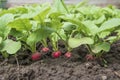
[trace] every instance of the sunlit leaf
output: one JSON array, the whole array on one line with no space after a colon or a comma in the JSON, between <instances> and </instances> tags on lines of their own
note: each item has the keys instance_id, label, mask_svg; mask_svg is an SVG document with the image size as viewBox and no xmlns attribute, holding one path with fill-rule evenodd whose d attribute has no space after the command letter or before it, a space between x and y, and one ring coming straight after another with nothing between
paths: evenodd
<instances>
[{"instance_id":1,"label":"sunlit leaf","mask_svg":"<svg viewBox=\"0 0 120 80\"><path fill-rule=\"evenodd\" d=\"M92 49L92 50L94 53L98 53L102 51L108 52L110 49L110 44L106 42L102 42L104 43L99 43L95 45Z\"/></svg>"},{"instance_id":2,"label":"sunlit leaf","mask_svg":"<svg viewBox=\"0 0 120 80\"><path fill-rule=\"evenodd\" d=\"M63 13L68 13L67 7L64 3L64 0L54 0L54 2L53 11Z\"/></svg>"},{"instance_id":3,"label":"sunlit leaf","mask_svg":"<svg viewBox=\"0 0 120 80\"><path fill-rule=\"evenodd\" d=\"M68 42L68 43L71 48L75 48L83 44L93 44L94 43L93 39L92 39L88 37L83 37L85 38L76 39L78 38L70 38Z\"/></svg>"},{"instance_id":4,"label":"sunlit leaf","mask_svg":"<svg viewBox=\"0 0 120 80\"><path fill-rule=\"evenodd\" d=\"M118 18L115 18L111 19L107 21L104 22L101 26L99 30L99 32L109 29L116 27L120 25L120 19Z\"/></svg>"},{"instance_id":5,"label":"sunlit leaf","mask_svg":"<svg viewBox=\"0 0 120 80\"><path fill-rule=\"evenodd\" d=\"M6 39L3 43L3 46L2 51L7 51L8 54L15 54L21 47L21 43L20 42L16 42L12 40L7 39L7 41Z\"/></svg>"},{"instance_id":6,"label":"sunlit leaf","mask_svg":"<svg viewBox=\"0 0 120 80\"><path fill-rule=\"evenodd\" d=\"M46 7L42 9L39 14L34 17L34 19L40 22L44 22L45 17L46 17L50 10L50 7Z\"/></svg>"},{"instance_id":7,"label":"sunlit leaf","mask_svg":"<svg viewBox=\"0 0 120 80\"><path fill-rule=\"evenodd\" d=\"M8 26L12 28L14 28L19 31L26 31L27 32L31 30L32 26L32 24L31 24L29 19L16 19L18 20L14 20L14 21L9 23Z\"/></svg>"},{"instance_id":8,"label":"sunlit leaf","mask_svg":"<svg viewBox=\"0 0 120 80\"><path fill-rule=\"evenodd\" d=\"M2 37L0 37L0 45L2 41Z\"/></svg>"},{"instance_id":9,"label":"sunlit leaf","mask_svg":"<svg viewBox=\"0 0 120 80\"><path fill-rule=\"evenodd\" d=\"M0 35L1 37L6 38L7 37L9 32L10 32L10 28L8 27L7 26L8 23L14 20L14 15L12 14L6 14L0 17Z\"/></svg>"},{"instance_id":10,"label":"sunlit leaf","mask_svg":"<svg viewBox=\"0 0 120 80\"><path fill-rule=\"evenodd\" d=\"M82 22L89 31L91 35L92 34L95 35L98 31L99 30L97 26L91 21L86 21Z\"/></svg>"}]
</instances>

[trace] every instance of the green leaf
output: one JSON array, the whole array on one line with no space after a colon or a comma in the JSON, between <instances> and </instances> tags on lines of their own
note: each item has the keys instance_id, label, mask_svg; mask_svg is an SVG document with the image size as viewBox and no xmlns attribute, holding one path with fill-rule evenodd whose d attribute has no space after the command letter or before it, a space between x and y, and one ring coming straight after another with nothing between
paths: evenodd
<instances>
[{"instance_id":1,"label":"green leaf","mask_svg":"<svg viewBox=\"0 0 120 80\"><path fill-rule=\"evenodd\" d=\"M71 31L75 29L77 27L75 25L69 22L64 22L63 26L62 26L65 31Z\"/></svg>"},{"instance_id":2,"label":"green leaf","mask_svg":"<svg viewBox=\"0 0 120 80\"><path fill-rule=\"evenodd\" d=\"M120 25L120 18L114 18L112 19L111 19L103 23L99 29L99 32L109 29L116 27Z\"/></svg>"},{"instance_id":3,"label":"green leaf","mask_svg":"<svg viewBox=\"0 0 120 80\"><path fill-rule=\"evenodd\" d=\"M9 56L9 54L5 51L6 52L2 52L2 55L4 58L8 58Z\"/></svg>"},{"instance_id":4,"label":"green leaf","mask_svg":"<svg viewBox=\"0 0 120 80\"><path fill-rule=\"evenodd\" d=\"M51 40L56 43L59 39L63 39L65 42L67 38L63 29L60 30L56 31L58 32L53 32L50 36Z\"/></svg>"},{"instance_id":5,"label":"green leaf","mask_svg":"<svg viewBox=\"0 0 120 80\"><path fill-rule=\"evenodd\" d=\"M19 38L24 35L22 32L18 31L15 29L11 29L10 33L8 33L14 37Z\"/></svg>"},{"instance_id":6,"label":"green leaf","mask_svg":"<svg viewBox=\"0 0 120 80\"><path fill-rule=\"evenodd\" d=\"M94 42L94 40L88 37L83 37L85 38L76 39L78 38L71 38L68 40L68 44L71 48L75 48L83 44L93 44Z\"/></svg>"},{"instance_id":7,"label":"green leaf","mask_svg":"<svg viewBox=\"0 0 120 80\"><path fill-rule=\"evenodd\" d=\"M50 10L50 7L47 7L46 9L46 7L42 9L39 14L34 17L35 20L42 22L44 22L45 17L46 17Z\"/></svg>"},{"instance_id":8,"label":"green leaf","mask_svg":"<svg viewBox=\"0 0 120 80\"><path fill-rule=\"evenodd\" d=\"M0 17L0 22L4 24L5 25L6 25L10 22L14 20L14 15L12 14L6 14Z\"/></svg>"},{"instance_id":9,"label":"green leaf","mask_svg":"<svg viewBox=\"0 0 120 80\"><path fill-rule=\"evenodd\" d=\"M35 7L28 5L23 6L25 7L26 9L27 7L28 13L23 14L19 17L22 18L32 18L40 13L40 12L42 8L40 5L38 5Z\"/></svg>"},{"instance_id":10,"label":"green leaf","mask_svg":"<svg viewBox=\"0 0 120 80\"><path fill-rule=\"evenodd\" d=\"M106 15L102 15L99 19L95 20L94 21L95 24L100 24L106 19L105 16Z\"/></svg>"},{"instance_id":11,"label":"green leaf","mask_svg":"<svg viewBox=\"0 0 120 80\"><path fill-rule=\"evenodd\" d=\"M106 39L106 40L110 42L111 43L112 43L118 40L118 37L116 36L111 36Z\"/></svg>"},{"instance_id":12,"label":"green leaf","mask_svg":"<svg viewBox=\"0 0 120 80\"><path fill-rule=\"evenodd\" d=\"M117 33L117 37L120 38L120 30L119 29L115 31Z\"/></svg>"},{"instance_id":13,"label":"green leaf","mask_svg":"<svg viewBox=\"0 0 120 80\"><path fill-rule=\"evenodd\" d=\"M16 19L18 20L14 20L14 21L9 23L8 26L12 28L14 28L19 31L23 31L21 32L26 31L27 32L31 30L32 26L32 24L31 24L29 19Z\"/></svg>"},{"instance_id":14,"label":"green leaf","mask_svg":"<svg viewBox=\"0 0 120 80\"><path fill-rule=\"evenodd\" d=\"M85 27L84 26L82 22L83 21L81 21L77 18L76 17L74 14L68 14L65 16L60 16L61 19L62 17L62 19L67 21L73 24L77 25L80 30L84 30L86 33L90 31Z\"/></svg>"},{"instance_id":15,"label":"green leaf","mask_svg":"<svg viewBox=\"0 0 120 80\"><path fill-rule=\"evenodd\" d=\"M25 19L23 18L29 18L27 19L32 18L38 14L37 12L28 12L30 13L23 14L19 17L21 18Z\"/></svg>"},{"instance_id":16,"label":"green leaf","mask_svg":"<svg viewBox=\"0 0 120 80\"><path fill-rule=\"evenodd\" d=\"M59 19L59 17L61 14L62 13L56 12L50 12L48 16L53 19Z\"/></svg>"},{"instance_id":17,"label":"green leaf","mask_svg":"<svg viewBox=\"0 0 120 80\"><path fill-rule=\"evenodd\" d=\"M85 21L83 22L82 22L88 30L89 30L90 34L95 35L98 31L98 27L91 21Z\"/></svg>"},{"instance_id":18,"label":"green leaf","mask_svg":"<svg viewBox=\"0 0 120 80\"><path fill-rule=\"evenodd\" d=\"M51 34L50 37L52 41L52 43L56 43L60 38L55 32Z\"/></svg>"},{"instance_id":19,"label":"green leaf","mask_svg":"<svg viewBox=\"0 0 120 80\"><path fill-rule=\"evenodd\" d=\"M0 37L0 45L2 42L2 37Z\"/></svg>"},{"instance_id":20,"label":"green leaf","mask_svg":"<svg viewBox=\"0 0 120 80\"><path fill-rule=\"evenodd\" d=\"M20 31L18 31L15 29L11 29L10 33L8 33L17 39L15 40L19 40L25 42L26 42L26 41L28 34L27 35L25 31L25 33Z\"/></svg>"},{"instance_id":21,"label":"green leaf","mask_svg":"<svg viewBox=\"0 0 120 80\"><path fill-rule=\"evenodd\" d=\"M60 30L62 26L62 24L59 19L52 19L54 20L50 21L48 26L55 31Z\"/></svg>"},{"instance_id":22,"label":"green leaf","mask_svg":"<svg viewBox=\"0 0 120 80\"><path fill-rule=\"evenodd\" d=\"M16 42L12 40L8 39L3 42L3 46L2 51L7 51L8 54L15 54L21 47L21 43L20 42Z\"/></svg>"},{"instance_id":23,"label":"green leaf","mask_svg":"<svg viewBox=\"0 0 120 80\"><path fill-rule=\"evenodd\" d=\"M1 17L0 18L0 35L2 38L6 38L7 37L9 32L10 32L10 28L8 27L7 26L8 23L12 21L13 21L14 17L14 15L12 14L6 14Z\"/></svg>"},{"instance_id":24,"label":"green leaf","mask_svg":"<svg viewBox=\"0 0 120 80\"><path fill-rule=\"evenodd\" d=\"M98 36L103 39L109 35L110 35L110 31L103 31L105 32L101 32Z\"/></svg>"},{"instance_id":25,"label":"green leaf","mask_svg":"<svg viewBox=\"0 0 120 80\"><path fill-rule=\"evenodd\" d=\"M104 43L99 43L95 45L92 49L92 50L94 53L98 53L102 51L108 52L110 49L110 44L106 42L102 42Z\"/></svg>"},{"instance_id":26,"label":"green leaf","mask_svg":"<svg viewBox=\"0 0 120 80\"><path fill-rule=\"evenodd\" d=\"M54 4L52 12L53 11L63 13L68 13L68 10L65 4L64 5L64 0L54 0Z\"/></svg>"},{"instance_id":27,"label":"green leaf","mask_svg":"<svg viewBox=\"0 0 120 80\"><path fill-rule=\"evenodd\" d=\"M11 14L9 13L14 14L21 14L29 12L28 11L25 7L21 6L17 6L19 7L13 7L6 10L2 10L0 13L0 16L3 16L5 14Z\"/></svg>"},{"instance_id":28,"label":"green leaf","mask_svg":"<svg viewBox=\"0 0 120 80\"><path fill-rule=\"evenodd\" d=\"M50 28L46 27L42 27L42 28L35 31L31 34L29 36L27 39L27 44L31 47L32 51L36 51L34 50L35 48L35 44L43 39L47 38L52 32L52 30Z\"/></svg>"},{"instance_id":29,"label":"green leaf","mask_svg":"<svg viewBox=\"0 0 120 80\"><path fill-rule=\"evenodd\" d=\"M34 31L38 29L39 29L38 22L36 21L31 21L32 27L32 31Z\"/></svg>"}]
</instances>

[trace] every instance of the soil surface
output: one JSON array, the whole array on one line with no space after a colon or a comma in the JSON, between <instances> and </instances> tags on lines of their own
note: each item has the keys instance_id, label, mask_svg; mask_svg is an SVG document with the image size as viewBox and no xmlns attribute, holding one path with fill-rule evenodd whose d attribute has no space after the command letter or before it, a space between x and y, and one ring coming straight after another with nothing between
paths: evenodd
<instances>
[{"instance_id":1,"label":"soil surface","mask_svg":"<svg viewBox=\"0 0 120 80\"><path fill-rule=\"evenodd\" d=\"M120 41L119 41L112 45L110 52L107 53L104 58L107 62L107 66L105 67L104 68L100 61L87 61L83 59L80 58L85 56L86 55L82 54L83 52L86 53L86 51L83 47L80 51L81 47L78 48L73 51L75 53L71 59L67 59L62 56L62 57L55 59L51 58L47 56L44 58L38 61L31 61L29 57L27 56L28 54L23 58L24 57L20 58L18 56L18 61L20 65L18 66L16 63L15 58L11 58L8 60L7 60L0 62L0 80L120 80ZM78 55L83 55L80 57L78 57Z\"/></svg>"}]
</instances>

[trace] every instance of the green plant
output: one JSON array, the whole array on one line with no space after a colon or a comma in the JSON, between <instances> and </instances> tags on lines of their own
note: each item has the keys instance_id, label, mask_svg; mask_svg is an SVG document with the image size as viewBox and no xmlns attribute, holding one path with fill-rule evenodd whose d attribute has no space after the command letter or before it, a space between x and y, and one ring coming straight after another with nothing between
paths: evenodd
<instances>
[{"instance_id":1,"label":"green plant","mask_svg":"<svg viewBox=\"0 0 120 80\"><path fill-rule=\"evenodd\" d=\"M22 17L23 18L19 17L15 20L9 23L8 26L12 28L11 34L16 37L16 39L21 41L25 43L22 44L25 44L23 45L27 47L26 48L30 49L33 53L36 52L36 43L40 42L40 41L44 43L42 44L46 47L47 46L45 41L48 35L50 35L51 31L52 32L49 27L47 27L44 21L47 14L50 8L48 7L49 8L45 8L42 10L37 14L31 17L32 16L28 17L30 18ZM29 19L32 18L32 20ZM13 33L17 32L16 33L16 34Z\"/></svg>"},{"instance_id":2,"label":"green plant","mask_svg":"<svg viewBox=\"0 0 120 80\"><path fill-rule=\"evenodd\" d=\"M73 13L67 15L61 16L61 18L77 26L75 30L74 29L73 37L72 35L70 39L69 37L68 43L71 48L75 48L79 46L84 44L85 46L86 44L87 50L88 48L90 54L95 55L97 57L101 57L103 53L108 52L110 49L110 47L113 42L118 40L119 39L119 35L110 36L110 34L112 34L118 30L119 30L120 22L120 18L116 18L117 16L117 14L110 14L106 15L108 14L104 13L104 9L99 8L98 7L96 11L96 7L93 6L92 8L92 12L88 11L90 10L88 9L92 7L85 7L82 9L81 7L76 9L78 11L77 14ZM112 9L108 7L107 9L106 7L106 11L108 11L108 13L110 13L109 9ZM85 17L81 19L81 18L77 17L78 14L82 17L84 16ZM90 16L90 15L94 15L95 16ZM114 11L111 13L115 12L116 11ZM117 10L116 12L117 13ZM99 13L101 14L98 14Z\"/></svg>"},{"instance_id":3,"label":"green plant","mask_svg":"<svg viewBox=\"0 0 120 80\"><path fill-rule=\"evenodd\" d=\"M9 55L7 54L15 54L21 47L21 42L19 41L14 41L8 38L8 34L10 33L11 28L8 27L7 24L12 21L14 20L14 15L10 14L6 14L0 17L0 51L4 57L8 57Z\"/></svg>"},{"instance_id":4,"label":"green plant","mask_svg":"<svg viewBox=\"0 0 120 80\"><path fill-rule=\"evenodd\" d=\"M86 2L87 0L76 5L66 5L63 0L54 0L54 2L52 6L50 4L34 5L27 5L19 7L12 8L6 9L0 9L0 52L1 52L3 56L8 57L8 54L15 54L20 50L28 50L28 49L34 54L38 52L37 48L36 47L38 43L41 43L43 47L42 47L41 51L47 53L49 52L47 51L53 51L52 56L55 58L59 57L63 54L62 53L58 44L60 40L64 42L63 43L66 49L67 49L64 56L68 58L70 58L72 54L71 52L73 48L75 48L82 45L85 45L89 52L86 58L93 59L93 57L102 57L102 55L110 50L110 47L112 43L118 40L119 40L120 36L120 10L112 6L110 6L103 8L95 6L89 5ZM50 49L49 46L53 46ZM36 58L36 54L35 56L37 61L38 57ZM48 45L48 41L49 39L49 43Z\"/></svg>"}]
</instances>

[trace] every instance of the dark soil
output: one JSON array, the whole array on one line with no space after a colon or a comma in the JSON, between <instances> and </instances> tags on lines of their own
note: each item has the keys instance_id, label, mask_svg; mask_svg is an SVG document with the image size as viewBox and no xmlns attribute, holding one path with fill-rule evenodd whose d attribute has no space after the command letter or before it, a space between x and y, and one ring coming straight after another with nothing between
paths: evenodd
<instances>
[{"instance_id":1,"label":"dark soil","mask_svg":"<svg viewBox=\"0 0 120 80\"><path fill-rule=\"evenodd\" d=\"M103 63L102 65L101 62L96 60L97 61L86 61L86 60L81 58L82 56L83 58L87 52L86 49L80 47L72 51L74 52L73 56L71 59L67 59L62 56L62 57L55 59L48 57L49 56L44 56L44 58L40 60L35 62L30 60L30 56L27 56L30 54L26 54L26 56L20 58L19 56L18 59L20 66L16 65L18 64L13 64L17 62L16 61L14 57L12 55L11 58L8 60L2 61L0 64L0 80L120 80L120 41L118 41L118 42L112 45L110 52L105 55L104 59L108 62L106 67L103 67ZM81 55L81 57L78 57L78 55ZM63 51L64 53L64 48ZM85 54L83 54L84 52Z\"/></svg>"}]
</instances>

